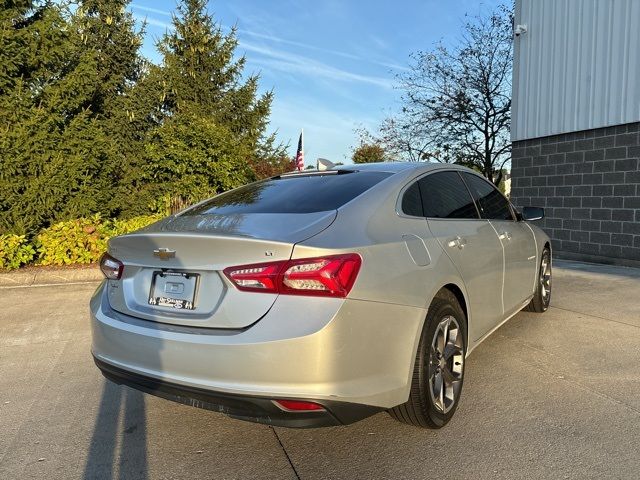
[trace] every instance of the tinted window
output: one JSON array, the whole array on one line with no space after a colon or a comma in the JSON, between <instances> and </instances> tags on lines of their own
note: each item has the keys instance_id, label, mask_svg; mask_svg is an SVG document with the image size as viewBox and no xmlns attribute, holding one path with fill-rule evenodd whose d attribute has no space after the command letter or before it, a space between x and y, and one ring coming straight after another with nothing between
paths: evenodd
<instances>
[{"instance_id":1,"label":"tinted window","mask_svg":"<svg viewBox=\"0 0 640 480\"><path fill-rule=\"evenodd\" d=\"M341 171L340 173L316 174L301 176L286 176L254 183L219 195L188 211L183 215L270 213L310 213L336 209L358 196L391 174L387 172L357 172Z\"/></svg>"},{"instance_id":2,"label":"tinted window","mask_svg":"<svg viewBox=\"0 0 640 480\"><path fill-rule=\"evenodd\" d=\"M466 186L457 172L441 172L425 176L419 182L421 195L423 202L423 209L425 217L440 218L478 218L477 210Z\"/></svg>"},{"instance_id":3,"label":"tinted window","mask_svg":"<svg viewBox=\"0 0 640 480\"><path fill-rule=\"evenodd\" d=\"M418 184L418 182L415 182L406 190L403 196L402 203L402 211L407 215L423 217L423 212L422 201Z\"/></svg>"},{"instance_id":4,"label":"tinted window","mask_svg":"<svg viewBox=\"0 0 640 480\"><path fill-rule=\"evenodd\" d=\"M490 219L513 220L512 213L507 200L494 186L484 179L472 174L467 173L463 173L464 178L470 189L474 198L478 204L483 218Z\"/></svg>"}]
</instances>

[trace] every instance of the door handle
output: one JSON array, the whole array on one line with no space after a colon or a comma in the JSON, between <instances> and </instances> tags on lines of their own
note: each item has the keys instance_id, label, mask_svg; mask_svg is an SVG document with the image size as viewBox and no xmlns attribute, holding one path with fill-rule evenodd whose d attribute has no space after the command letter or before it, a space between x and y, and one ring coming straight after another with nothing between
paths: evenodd
<instances>
[{"instance_id":1,"label":"door handle","mask_svg":"<svg viewBox=\"0 0 640 480\"><path fill-rule=\"evenodd\" d=\"M448 242L448 247L453 248L463 249L466 244L467 243L465 239L459 236L456 236L456 237Z\"/></svg>"},{"instance_id":2,"label":"door handle","mask_svg":"<svg viewBox=\"0 0 640 480\"><path fill-rule=\"evenodd\" d=\"M512 238L512 234L511 236L510 232L505 231L499 234L499 238L502 240L511 240Z\"/></svg>"}]
</instances>

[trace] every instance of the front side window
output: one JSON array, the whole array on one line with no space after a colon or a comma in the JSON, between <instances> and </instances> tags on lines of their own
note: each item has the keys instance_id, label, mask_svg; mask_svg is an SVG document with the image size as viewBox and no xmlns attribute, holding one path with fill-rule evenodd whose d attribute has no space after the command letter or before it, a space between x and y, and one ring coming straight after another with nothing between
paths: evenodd
<instances>
[{"instance_id":1,"label":"front side window","mask_svg":"<svg viewBox=\"0 0 640 480\"><path fill-rule=\"evenodd\" d=\"M476 175L464 172L462 175L479 207L483 218L487 219L506 220L514 220L512 212L507 199L490 183L486 180Z\"/></svg>"},{"instance_id":2,"label":"front side window","mask_svg":"<svg viewBox=\"0 0 640 480\"><path fill-rule=\"evenodd\" d=\"M420 179L419 184L423 204L424 216L432 218L467 219L479 219L477 210L473 200L467 188L458 173L453 171L447 171L430 174Z\"/></svg>"}]
</instances>

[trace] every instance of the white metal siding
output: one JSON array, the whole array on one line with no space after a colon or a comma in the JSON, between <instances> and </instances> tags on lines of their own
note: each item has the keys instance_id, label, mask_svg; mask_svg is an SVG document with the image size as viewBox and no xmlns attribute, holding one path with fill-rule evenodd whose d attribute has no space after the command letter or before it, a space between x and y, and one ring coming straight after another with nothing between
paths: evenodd
<instances>
[{"instance_id":1,"label":"white metal siding","mask_svg":"<svg viewBox=\"0 0 640 480\"><path fill-rule=\"evenodd\" d=\"M514 39L513 112L511 136L514 141L556 134L640 121L640 0L516 0L515 23L527 25L527 32Z\"/></svg>"}]
</instances>

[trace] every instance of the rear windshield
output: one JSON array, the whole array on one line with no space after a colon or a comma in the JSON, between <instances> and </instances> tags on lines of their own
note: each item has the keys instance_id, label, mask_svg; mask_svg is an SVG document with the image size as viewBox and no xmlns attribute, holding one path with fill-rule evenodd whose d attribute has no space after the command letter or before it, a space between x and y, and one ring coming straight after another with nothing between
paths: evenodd
<instances>
[{"instance_id":1,"label":"rear windshield","mask_svg":"<svg viewBox=\"0 0 640 480\"><path fill-rule=\"evenodd\" d=\"M358 196L390 175L390 172L360 172L340 171L340 173L318 174L273 178L247 185L219 195L187 211L182 215L246 214L251 213L310 213L335 210Z\"/></svg>"}]
</instances>

